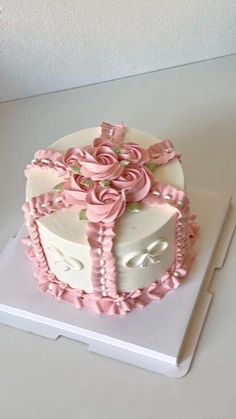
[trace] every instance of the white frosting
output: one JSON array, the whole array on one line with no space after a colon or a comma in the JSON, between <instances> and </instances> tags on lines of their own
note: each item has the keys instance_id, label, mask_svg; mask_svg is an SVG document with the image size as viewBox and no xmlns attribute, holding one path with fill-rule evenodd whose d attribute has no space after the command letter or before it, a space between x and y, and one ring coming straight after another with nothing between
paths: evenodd
<instances>
[{"instance_id":1,"label":"white frosting","mask_svg":"<svg viewBox=\"0 0 236 419\"><path fill-rule=\"evenodd\" d=\"M149 286L152 282L157 280L174 262L175 254L175 209L166 206L154 207L145 206L139 213L131 213L127 212L118 220L116 228L116 236L114 242L114 253L116 257L119 289L128 292L140 288ZM51 271L62 281L74 288L82 289L88 292L92 292L91 275L91 262L90 251L86 237L86 221L79 221L80 206L74 206L67 209L42 218L38 222L39 231L42 243ZM33 197L46 192L52 191L53 187L61 181L58 175L48 170L43 170L36 167L29 175L26 188L26 199L29 200ZM95 138L99 136L99 128L89 128L64 137L48 148L63 153L70 147L81 147L91 144ZM145 269L138 267L126 267L127 260L135 255L143 252L159 239L168 242L168 247L160 255L160 263L149 263ZM154 175L158 181L170 184L180 190L184 190L184 177L182 167L178 159L174 159L165 166L160 166L155 170ZM134 129L127 129L124 141L131 141L139 143L146 148L159 141L156 137ZM66 258L75 258L81 265L81 270L73 268L73 264L68 268L65 262ZM52 247L56 252L51 251Z\"/></svg>"}]
</instances>

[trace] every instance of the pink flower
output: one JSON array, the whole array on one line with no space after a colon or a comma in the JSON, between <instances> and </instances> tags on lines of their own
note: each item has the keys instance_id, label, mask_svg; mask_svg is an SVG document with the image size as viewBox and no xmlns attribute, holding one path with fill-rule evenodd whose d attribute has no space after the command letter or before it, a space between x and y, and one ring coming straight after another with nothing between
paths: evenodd
<instances>
[{"instance_id":1,"label":"pink flower","mask_svg":"<svg viewBox=\"0 0 236 419\"><path fill-rule=\"evenodd\" d=\"M131 143L125 143L120 146L120 151L118 156L119 160L128 160L131 164L140 165L141 165L151 159L150 158L148 151L140 146L139 144L133 143L129 142Z\"/></svg>"},{"instance_id":2,"label":"pink flower","mask_svg":"<svg viewBox=\"0 0 236 419\"><path fill-rule=\"evenodd\" d=\"M131 167L126 168L120 176L112 181L112 185L119 190L123 190L127 191L126 198L126 202L135 202L140 201L146 197L150 190L152 183L152 176L148 169L141 167L129 166Z\"/></svg>"},{"instance_id":3,"label":"pink flower","mask_svg":"<svg viewBox=\"0 0 236 419\"><path fill-rule=\"evenodd\" d=\"M78 165L79 157L81 154L81 150L78 148L69 148L64 156L64 163L69 166L76 165Z\"/></svg>"},{"instance_id":4,"label":"pink flower","mask_svg":"<svg viewBox=\"0 0 236 419\"><path fill-rule=\"evenodd\" d=\"M112 188L103 188L97 184L94 188L89 191L86 197L87 209L86 215L91 222L99 222L110 223L117 219L124 213L126 206L126 202L125 195L124 191L119 192Z\"/></svg>"},{"instance_id":5,"label":"pink flower","mask_svg":"<svg viewBox=\"0 0 236 419\"><path fill-rule=\"evenodd\" d=\"M79 157L79 163L81 166L81 174L85 177L89 178L95 181L104 180L109 180L113 179L117 177L121 174L123 170L123 166L119 162L116 154L113 150L114 144L107 142L109 143L104 143L99 146L95 147L91 146L84 148Z\"/></svg>"},{"instance_id":6,"label":"pink flower","mask_svg":"<svg viewBox=\"0 0 236 419\"><path fill-rule=\"evenodd\" d=\"M79 205L85 207L86 205L85 201L88 191L92 186L92 181L91 183L81 175L73 175L66 183L64 187L64 194L65 198L70 204L75 205Z\"/></svg>"}]
</instances>

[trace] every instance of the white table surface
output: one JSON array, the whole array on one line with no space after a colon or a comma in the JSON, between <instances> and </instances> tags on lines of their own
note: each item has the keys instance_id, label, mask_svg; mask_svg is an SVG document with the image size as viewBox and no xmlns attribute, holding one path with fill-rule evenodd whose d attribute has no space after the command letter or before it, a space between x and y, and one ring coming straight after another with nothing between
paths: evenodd
<instances>
[{"instance_id":1,"label":"white table surface","mask_svg":"<svg viewBox=\"0 0 236 419\"><path fill-rule=\"evenodd\" d=\"M185 171L188 183L205 188L234 194L236 183L236 56L227 57L107 83L6 103L0 104L0 175L1 197L0 222L0 242L1 248L10 235L14 234L22 223L21 205L24 200L24 182L23 170L36 149L43 148L62 136L79 129L99 124L103 120L114 122L123 120L126 125L148 131L160 137L173 139L177 149L183 151ZM236 392L235 388L236 366L235 358L236 348L236 287L235 283L236 261L236 237L234 236L224 268L215 274L211 289L215 295L193 365L189 375L180 380L175 380L88 352L86 345L62 338L54 341L0 325L0 419L79 418L83 419L98 418L108 419L125 418L231 419L236 416Z\"/></svg>"}]
</instances>

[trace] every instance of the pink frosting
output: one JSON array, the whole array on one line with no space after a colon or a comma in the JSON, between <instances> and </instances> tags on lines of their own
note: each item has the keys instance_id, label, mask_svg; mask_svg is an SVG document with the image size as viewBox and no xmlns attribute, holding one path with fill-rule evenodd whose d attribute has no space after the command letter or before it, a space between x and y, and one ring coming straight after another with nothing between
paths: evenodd
<instances>
[{"instance_id":1,"label":"pink frosting","mask_svg":"<svg viewBox=\"0 0 236 419\"><path fill-rule=\"evenodd\" d=\"M100 145L105 141L112 141L113 145L117 145L122 144L126 129L123 124L112 125L108 123L103 122L101 125L101 132L100 137L99 137L94 140L94 146L96 146Z\"/></svg>"},{"instance_id":2,"label":"pink frosting","mask_svg":"<svg viewBox=\"0 0 236 419\"><path fill-rule=\"evenodd\" d=\"M92 263L91 278L93 287L93 291L95 295L101 298L108 296L115 298L117 297L117 283L113 280L116 276L116 261L112 250L113 248L113 239L115 235L114 229L115 223L101 223L103 222L93 223L89 222L87 228L87 237L90 247L90 251Z\"/></svg>"},{"instance_id":3,"label":"pink frosting","mask_svg":"<svg viewBox=\"0 0 236 419\"><path fill-rule=\"evenodd\" d=\"M89 220L94 223L99 222L110 223L117 219L124 213L126 206L126 199L124 191L120 192L113 188L104 188L99 185L95 185L95 187L89 191L86 197L87 211L86 213Z\"/></svg>"},{"instance_id":4,"label":"pink frosting","mask_svg":"<svg viewBox=\"0 0 236 419\"><path fill-rule=\"evenodd\" d=\"M117 178L121 174L123 170L123 166L119 162L116 153L113 151L111 146L106 144L101 144L100 146L94 147L86 147L79 158L79 162L81 166L81 174L95 181L104 180L109 180Z\"/></svg>"},{"instance_id":5,"label":"pink frosting","mask_svg":"<svg viewBox=\"0 0 236 419\"><path fill-rule=\"evenodd\" d=\"M178 205L177 204L181 207L185 206L189 204L189 201L184 191L178 190L174 188L170 185L159 182L155 182L152 186L151 191L150 189L150 194L147 195L144 201L146 203L150 205L156 205L157 203L161 203L165 202L176 207Z\"/></svg>"},{"instance_id":6,"label":"pink frosting","mask_svg":"<svg viewBox=\"0 0 236 419\"><path fill-rule=\"evenodd\" d=\"M85 207L86 205L85 200L89 189L91 189L92 185L91 183L91 185L84 183L87 179L80 175L72 175L70 179L65 183L64 190L64 195L66 199L70 204L79 205Z\"/></svg>"},{"instance_id":7,"label":"pink frosting","mask_svg":"<svg viewBox=\"0 0 236 419\"><path fill-rule=\"evenodd\" d=\"M124 314L134 309L143 307L152 301L159 300L169 291L179 286L187 275L193 260L191 248L198 233L198 227L194 224L195 216L190 215L189 201L184 192L177 190L170 185L155 182L150 171L143 165L147 160L147 154L143 149L135 144L123 145L124 127L107 124L102 124L102 130L100 138L95 140L95 147L87 147L82 151L78 149L71 149L63 156L50 150L40 150L35 155L35 160L27 169L27 173L37 166L43 169L55 170L66 181L63 193L52 192L41 195L24 204L23 208L29 236L23 243L27 246L26 253L33 263L34 275L38 280L40 291L49 293L58 299L72 303L78 308L89 308L99 313L116 314ZM165 274L150 286L144 289L138 289L130 293L118 292L116 276L116 262L113 252L114 229L116 220L124 213L127 202L140 200L149 205L168 205L176 208L176 253L175 262ZM74 204L86 205L89 222L87 226L87 235L92 261L92 275L93 293L87 293L81 290L72 289L69 285L57 280L50 270L41 242L38 230L37 219L62 210ZM173 151L173 146L168 139L149 148L149 158L159 164L167 164L171 159L181 156ZM81 165L81 175L71 175L70 165ZM102 180L111 180L111 187L105 188L96 182ZM94 184L84 184L84 176L94 180ZM126 168L120 164L119 160L128 160L130 165ZM113 151L114 145L119 145L120 150Z\"/></svg>"},{"instance_id":8,"label":"pink frosting","mask_svg":"<svg viewBox=\"0 0 236 419\"><path fill-rule=\"evenodd\" d=\"M119 159L120 160L127 160L132 164L137 165L141 165L149 160L150 160L149 152L138 144L129 142L128 143L124 143L120 146Z\"/></svg>"},{"instance_id":9,"label":"pink frosting","mask_svg":"<svg viewBox=\"0 0 236 419\"><path fill-rule=\"evenodd\" d=\"M130 166L125 169L121 175L116 179L112 181L112 185L119 190L123 190L127 191L126 196L126 202L135 202L143 200L146 197L150 190L153 180L152 174L147 168L134 166Z\"/></svg>"},{"instance_id":10,"label":"pink frosting","mask_svg":"<svg viewBox=\"0 0 236 419\"><path fill-rule=\"evenodd\" d=\"M186 196L182 195L181 202L178 203L179 192L172 187L171 191L178 210L176 224L176 261L165 274L150 286L146 288L127 293L121 293L117 294L114 278L114 257L112 254L112 242L114 235L112 225L105 225L105 235L108 241L104 240L103 246L105 251L107 245L106 261L111 260L111 266L109 274L109 295L106 297L101 297L100 278L96 270L96 262L94 262L94 284L95 289L93 293L87 293L81 290L73 289L67 284L60 282L50 270L41 243L36 220L41 217L54 212L68 207L69 205L60 193L50 193L34 198L23 206L26 223L30 236L24 240L24 245L27 246L26 251L27 256L31 259L33 266L33 273L37 280L41 291L51 294L56 298L73 304L77 308L88 308L93 310L98 313L105 313L109 315L121 315L131 311L136 308L141 308L153 301L161 300L169 291L179 286L187 276L191 265L194 258L191 252L191 248L196 238L198 232L198 228L194 223L194 216L190 215L188 201ZM100 227L99 223L88 223L88 235L90 242L92 259L95 261L96 256L94 254L98 250L100 242L97 239ZM165 190L166 186L159 183L155 191L160 192L159 200L156 200L156 206L165 203L172 205L161 193ZM110 255L111 259L107 256Z\"/></svg>"},{"instance_id":11,"label":"pink frosting","mask_svg":"<svg viewBox=\"0 0 236 419\"><path fill-rule=\"evenodd\" d=\"M71 148L66 151L66 152L63 159L64 163L68 166L77 165L79 165L79 157L81 154L81 150L78 148Z\"/></svg>"},{"instance_id":12,"label":"pink frosting","mask_svg":"<svg viewBox=\"0 0 236 419\"><path fill-rule=\"evenodd\" d=\"M158 164L163 165L161 164L166 164L171 160L177 157L180 158L181 154L178 153L174 150L172 142L169 140L164 140L161 142L157 143L153 145L148 148L149 156L150 160Z\"/></svg>"},{"instance_id":13,"label":"pink frosting","mask_svg":"<svg viewBox=\"0 0 236 419\"><path fill-rule=\"evenodd\" d=\"M34 158L31 163L32 164L27 165L25 172L27 178L29 174L35 167L39 167L44 170L49 170L57 172L60 176L64 176L66 173L66 164L65 166L63 155L57 152L50 150L39 150L34 154Z\"/></svg>"}]
</instances>

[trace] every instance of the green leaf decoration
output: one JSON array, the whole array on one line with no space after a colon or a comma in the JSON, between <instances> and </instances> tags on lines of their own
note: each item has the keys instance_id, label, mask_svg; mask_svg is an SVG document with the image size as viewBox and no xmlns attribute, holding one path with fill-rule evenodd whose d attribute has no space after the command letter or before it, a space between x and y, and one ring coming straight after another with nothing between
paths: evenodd
<instances>
[{"instance_id":1,"label":"green leaf decoration","mask_svg":"<svg viewBox=\"0 0 236 419\"><path fill-rule=\"evenodd\" d=\"M153 172L157 167L157 164L153 162L149 161L151 162L147 162L146 165L150 170L151 171Z\"/></svg>"},{"instance_id":2,"label":"green leaf decoration","mask_svg":"<svg viewBox=\"0 0 236 419\"><path fill-rule=\"evenodd\" d=\"M128 203L127 206L127 211L132 213L136 213L141 211L141 206L138 202L134 202L132 203Z\"/></svg>"},{"instance_id":3,"label":"green leaf decoration","mask_svg":"<svg viewBox=\"0 0 236 419\"><path fill-rule=\"evenodd\" d=\"M110 187L111 183L111 182L107 180L103 180L99 182L102 187L106 188Z\"/></svg>"},{"instance_id":4,"label":"green leaf decoration","mask_svg":"<svg viewBox=\"0 0 236 419\"><path fill-rule=\"evenodd\" d=\"M83 179L82 179L80 183L83 185L87 186L88 187L92 186L93 185L93 181L91 179L87 178Z\"/></svg>"},{"instance_id":5,"label":"green leaf decoration","mask_svg":"<svg viewBox=\"0 0 236 419\"><path fill-rule=\"evenodd\" d=\"M80 170L81 170L80 166L76 165L71 165L70 168L72 172L76 174L80 174Z\"/></svg>"},{"instance_id":6,"label":"green leaf decoration","mask_svg":"<svg viewBox=\"0 0 236 419\"><path fill-rule=\"evenodd\" d=\"M129 160L121 160L120 163L121 164L125 167L129 166L130 162Z\"/></svg>"},{"instance_id":7,"label":"green leaf decoration","mask_svg":"<svg viewBox=\"0 0 236 419\"><path fill-rule=\"evenodd\" d=\"M118 153L119 155L121 150L119 146L116 146L112 148L113 152L118 155Z\"/></svg>"},{"instance_id":8,"label":"green leaf decoration","mask_svg":"<svg viewBox=\"0 0 236 419\"><path fill-rule=\"evenodd\" d=\"M86 211L87 210L83 209L79 212L79 220L82 221L88 220L86 213Z\"/></svg>"},{"instance_id":9,"label":"green leaf decoration","mask_svg":"<svg viewBox=\"0 0 236 419\"><path fill-rule=\"evenodd\" d=\"M57 184L53 189L54 192L62 192L64 189L64 182Z\"/></svg>"}]
</instances>

